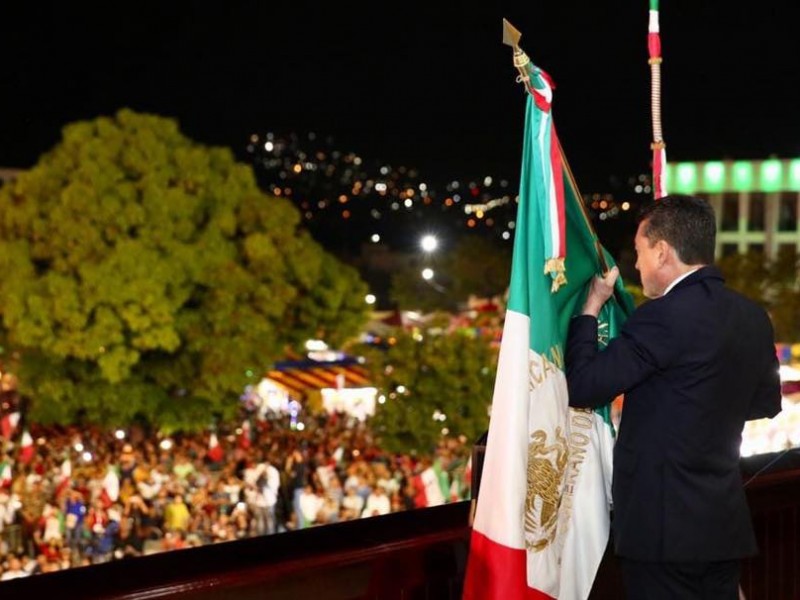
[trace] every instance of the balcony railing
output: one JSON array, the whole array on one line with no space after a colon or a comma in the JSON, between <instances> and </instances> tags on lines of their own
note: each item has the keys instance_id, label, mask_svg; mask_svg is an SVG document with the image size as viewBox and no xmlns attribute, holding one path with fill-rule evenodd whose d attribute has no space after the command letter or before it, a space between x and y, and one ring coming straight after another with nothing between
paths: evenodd
<instances>
[{"instance_id":1,"label":"balcony railing","mask_svg":"<svg viewBox=\"0 0 800 600\"><path fill-rule=\"evenodd\" d=\"M393 514L292 532L177 551L18 579L0 583L0 597L26 599L45 597L115 600L154 600L164 598L183 600L261 599L278 600L459 600L469 547L468 502L434 508ZM781 600L800 599L800 454L787 454L748 484L747 491L761 554L743 562L742 589L748 599ZM607 552L595 582L591 599L624 597L615 559ZM769 457L742 462L746 479L768 464Z\"/></svg>"}]
</instances>

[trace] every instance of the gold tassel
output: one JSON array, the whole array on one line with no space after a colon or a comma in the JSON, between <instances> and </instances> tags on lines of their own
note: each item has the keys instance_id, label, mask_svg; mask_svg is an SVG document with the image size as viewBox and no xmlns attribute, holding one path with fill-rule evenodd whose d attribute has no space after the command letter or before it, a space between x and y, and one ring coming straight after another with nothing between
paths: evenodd
<instances>
[{"instance_id":1,"label":"gold tassel","mask_svg":"<svg viewBox=\"0 0 800 600\"><path fill-rule=\"evenodd\" d=\"M557 292L561 286L567 284L567 279L565 273L564 257L554 257L546 260L544 270L544 274L549 274L554 278L551 287L551 293Z\"/></svg>"}]
</instances>

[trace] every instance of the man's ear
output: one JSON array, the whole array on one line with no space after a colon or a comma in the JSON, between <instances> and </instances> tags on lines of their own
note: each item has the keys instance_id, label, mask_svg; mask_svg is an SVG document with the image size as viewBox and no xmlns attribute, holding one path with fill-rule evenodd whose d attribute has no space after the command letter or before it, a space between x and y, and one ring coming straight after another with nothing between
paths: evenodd
<instances>
[{"instance_id":1,"label":"man's ear","mask_svg":"<svg viewBox=\"0 0 800 600\"><path fill-rule=\"evenodd\" d=\"M662 239L657 242L656 243L657 258L659 266L663 266L667 262L670 257L670 254L673 250L669 243Z\"/></svg>"}]
</instances>

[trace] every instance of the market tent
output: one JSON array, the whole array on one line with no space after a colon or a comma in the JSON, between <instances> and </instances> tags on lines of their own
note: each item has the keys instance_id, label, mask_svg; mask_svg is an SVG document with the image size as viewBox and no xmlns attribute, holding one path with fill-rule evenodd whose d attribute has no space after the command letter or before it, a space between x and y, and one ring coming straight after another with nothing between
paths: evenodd
<instances>
[{"instance_id":1,"label":"market tent","mask_svg":"<svg viewBox=\"0 0 800 600\"><path fill-rule=\"evenodd\" d=\"M366 387L371 385L367 371L355 358L348 357L333 361L317 361L309 359L294 361L286 361L275 363L274 368L266 373L266 377L285 389L291 397L300 400L304 398L311 392L329 388L337 389Z\"/></svg>"}]
</instances>

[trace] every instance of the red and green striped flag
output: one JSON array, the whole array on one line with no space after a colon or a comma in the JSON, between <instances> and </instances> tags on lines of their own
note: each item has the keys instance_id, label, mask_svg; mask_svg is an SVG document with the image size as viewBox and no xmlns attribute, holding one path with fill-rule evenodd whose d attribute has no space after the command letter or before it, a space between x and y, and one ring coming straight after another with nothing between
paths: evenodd
<instances>
[{"instance_id":1,"label":"red and green striped flag","mask_svg":"<svg viewBox=\"0 0 800 600\"><path fill-rule=\"evenodd\" d=\"M474 522L463 599L468 600L587 599L608 540L613 432L609 406L601 411L570 409L563 360L569 319L581 310L590 279L614 264L609 254L602 249L586 215L580 195L560 147L552 119L552 81L515 46L515 61L528 90L520 194L509 296L492 405L490 426ZM620 279L616 298L607 304L601 316L601 332L607 342L633 307Z\"/></svg>"}]
</instances>

